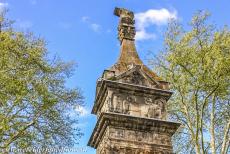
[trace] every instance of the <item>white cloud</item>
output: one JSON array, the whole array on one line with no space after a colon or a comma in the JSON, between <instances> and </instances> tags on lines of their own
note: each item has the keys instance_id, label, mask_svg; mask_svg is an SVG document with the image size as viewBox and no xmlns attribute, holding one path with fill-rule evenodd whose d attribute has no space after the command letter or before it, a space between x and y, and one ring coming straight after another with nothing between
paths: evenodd
<instances>
[{"instance_id":1,"label":"white cloud","mask_svg":"<svg viewBox=\"0 0 230 154\"><path fill-rule=\"evenodd\" d=\"M88 115L89 113L87 109L84 107L79 105L77 106L76 106L75 110L77 113L78 114L82 117Z\"/></svg>"},{"instance_id":2,"label":"white cloud","mask_svg":"<svg viewBox=\"0 0 230 154\"><path fill-rule=\"evenodd\" d=\"M95 32L100 32L101 28L101 25L98 24L91 21L90 17L86 16L84 16L81 18L82 22L87 23L85 24L89 25L90 29L91 29Z\"/></svg>"},{"instance_id":3,"label":"white cloud","mask_svg":"<svg viewBox=\"0 0 230 154\"><path fill-rule=\"evenodd\" d=\"M150 24L162 25L167 24L168 20L171 19L176 19L177 17L177 12L175 10L171 12L168 10L164 8L162 9L156 10L152 9L148 10L148 11L135 14L135 18L137 22L137 27L141 28L147 26L152 25Z\"/></svg>"},{"instance_id":4,"label":"white cloud","mask_svg":"<svg viewBox=\"0 0 230 154\"><path fill-rule=\"evenodd\" d=\"M142 40L155 39L156 37L156 35L152 33L148 33L144 30L146 29L143 29L136 32L136 34L135 39L138 40Z\"/></svg>"},{"instance_id":5,"label":"white cloud","mask_svg":"<svg viewBox=\"0 0 230 154\"><path fill-rule=\"evenodd\" d=\"M177 19L177 13L175 10L171 11L168 10L164 8L157 10L155 9L151 9L145 12L136 13L135 16L137 32L136 36L136 40L141 40L152 39L156 38L156 35L152 33L148 33L146 29L147 28L153 25L161 26L162 25L166 25L170 19Z\"/></svg>"},{"instance_id":6,"label":"white cloud","mask_svg":"<svg viewBox=\"0 0 230 154\"><path fill-rule=\"evenodd\" d=\"M1 13L8 7L8 3L4 3L0 2L0 13Z\"/></svg>"}]
</instances>

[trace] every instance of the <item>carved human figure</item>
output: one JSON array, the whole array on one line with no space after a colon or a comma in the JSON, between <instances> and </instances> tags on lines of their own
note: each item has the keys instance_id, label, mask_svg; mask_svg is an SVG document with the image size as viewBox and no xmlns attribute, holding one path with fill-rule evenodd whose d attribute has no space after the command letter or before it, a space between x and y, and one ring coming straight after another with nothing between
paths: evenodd
<instances>
[{"instance_id":1,"label":"carved human figure","mask_svg":"<svg viewBox=\"0 0 230 154\"><path fill-rule=\"evenodd\" d=\"M145 140L148 142L152 142L152 133L150 132L146 132L144 135Z\"/></svg>"},{"instance_id":2,"label":"carved human figure","mask_svg":"<svg viewBox=\"0 0 230 154\"><path fill-rule=\"evenodd\" d=\"M143 85L143 76L142 76L137 72L133 72L132 83L136 84Z\"/></svg>"},{"instance_id":3,"label":"carved human figure","mask_svg":"<svg viewBox=\"0 0 230 154\"><path fill-rule=\"evenodd\" d=\"M154 112L156 112L154 114L154 118L159 118L159 120L162 116L162 111L160 106L158 105L157 104Z\"/></svg>"},{"instance_id":4,"label":"carved human figure","mask_svg":"<svg viewBox=\"0 0 230 154\"><path fill-rule=\"evenodd\" d=\"M145 97L144 100L145 98L145 102L148 106L149 105L153 103L153 99L149 97Z\"/></svg>"},{"instance_id":5,"label":"carved human figure","mask_svg":"<svg viewBox=\"0 0 230 154\"><path fill-rule=\"evenodd\" d=\"M143 133L142 132L138 132L137 130L136 135L138 141L142 141L143 139Z\"/></svg>"},{"instance_id":6,"label":"carved human figure","mask_svg":"<svg viewBox=\"0 0 230 154\"><path fill-rule=\"evenodd\" d=\"M133 131L127 131L127 136L130 141L134 141L136 137L135 136L135 132Z\"/></svg>"},{"instance_id":7,"label":"carved human figure","mask_svg":"<svg viewBox=\"0 0 230 154\"><path fill-rule=\"evenodd\" d=\"M124 138L124 130L117 130L117 132L116 136L119 138Z\"/></svg>"},{"instance_id":8,"label":"carved human figure","mask_svg":"<svg viewBox=\"0 0 230 154\"><path fill-rule=\"evenodd\" d=\"M120 96L116 96L115 94L114 98L115 112L121 113L122 111L122 100Z\"/></svg>"},{"instance_id":9,"label":"carved human figure","mask_svg":"<svg viewBox=\"0 0 230 154\"><path fill-rule=\"evenodd\" d=\"M113 113L114 107L113 101L111 97L108 97L107 102L107 103L109 107L109 111L112 111Z\"/></svg>"},{"instance_id":10,"label":"carved human figure","mask_svg":"<svg viewBox=\"0 0 230 154\"><path fill-rule=\"evenodd\" d=\"M158 118L160 119L164 116L162 116L165 111L164 104L165 104L165 100L163 99L158 99L154 101L154 103L149 104L148 112L147 113L147 117L152 118Z\"/></svg>"},{"instance_id":11,"label":"carved human figure","mask_svg":"<svg viewBox=\"0 0 230 154\"><path fill-rule=\"evenodd\" d=\"M126 114L130 114L130 107L131 101L130 97L126 97L128 98L124 100L123 103L124 108L123 113Z\"/></svg>"},{"instance_id":12,"label":"carved human figure","mask_svg":"<svg viewBox=\"0 0 230 154\"><path fill-rule=\"evenodd\" d=\"M157 107L158 106L154 103L150 104L148 109L147 116L147 117L151 118L155 118Z\"/></svg>"},{"instance_id":13,"label":"carved human figure","mask_svg":"<svg viewBox=\"0 0 230 154\"><path fill-rule=\"evenodd\" d=\"M110 128L109 131L110 136L109 134L110 137L115 137L116 135L115 129L114 128Z\"/></svg>"},{"instance_id":14,"label":"carved human figure","mask_svg":"<svg viewBox=\"0 0 230 154\"><path fill-rule=\"evenodd\" d=\"M155 100L155 102L157 105L156 113L156 117L161 118L162 118L163 114L165 111L165 106L166 100L162 98L160 99Z\"/></svg>"}]
</instances>

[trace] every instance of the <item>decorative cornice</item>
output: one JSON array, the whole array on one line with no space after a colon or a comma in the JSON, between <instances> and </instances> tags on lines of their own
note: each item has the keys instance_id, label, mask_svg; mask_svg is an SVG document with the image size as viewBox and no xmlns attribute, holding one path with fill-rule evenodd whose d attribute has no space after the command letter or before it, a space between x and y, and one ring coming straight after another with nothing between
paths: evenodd
<instances>
[{"instance_id":1,"label":"decorative cornice","mask_svg":"<svg viewBox=\"0 0 230 154\"><path fill-rule=\"evenodd\" d=\"M174 134L181 124L180 123L162 120L157 119L140 117L127 115L126 114L110 113L102 113L99 118L87 145L92 147L97 148L98 145L100 141L101 141L106 129L108 126L123 127L126 129L132 129L142 131L150 131L155 130L155 132L162 133L167 133L171 136Z\"/></svg>"}]
</instances>

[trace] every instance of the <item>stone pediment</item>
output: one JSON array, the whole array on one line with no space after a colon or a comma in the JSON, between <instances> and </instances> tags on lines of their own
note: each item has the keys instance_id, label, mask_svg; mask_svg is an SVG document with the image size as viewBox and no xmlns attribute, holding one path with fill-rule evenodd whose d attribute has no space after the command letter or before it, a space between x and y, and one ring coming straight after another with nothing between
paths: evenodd
<instances>
[{"instance_id":1,"label":"stone pediment","mask_svg":"<svg viewBox=\"0 0 230 154\"><path fill-rule=\"evenodd\" d=\"M160 86L160 83L157 81L153 79L143 70L141 65L135 65L130 67L132 67L132 68L121 74L115 77L114 80L124 83L134 84L136 85L140 85L148 87L156 88Z\"/></svg>"}]
</instances>

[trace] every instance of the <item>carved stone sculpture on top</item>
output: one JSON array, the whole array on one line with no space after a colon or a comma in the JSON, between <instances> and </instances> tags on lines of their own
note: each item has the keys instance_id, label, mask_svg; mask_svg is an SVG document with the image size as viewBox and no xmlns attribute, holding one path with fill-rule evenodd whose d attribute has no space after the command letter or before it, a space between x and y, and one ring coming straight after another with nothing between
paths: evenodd
<instances>
[{"instance_id":1,"label":"carved stone sculpture on top","mask_svg":"<svg viewBox=\"0 0 230 154\"><path fill-rule=\"evenodd\" d=\"M136 33L134 24L135 22L134 17L134 13L128 10L121 8L115 8L114 12L114 16L115 15L121 18L120 19L120 20L118 29L119 33L118 37L121 43L124 38L127 39L134 40L135 35Z\"/></svg>"}]
</instances>

